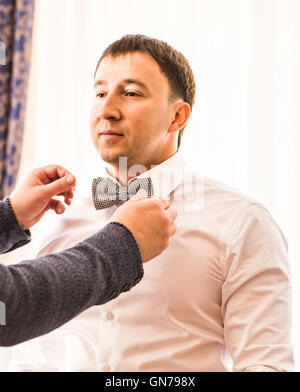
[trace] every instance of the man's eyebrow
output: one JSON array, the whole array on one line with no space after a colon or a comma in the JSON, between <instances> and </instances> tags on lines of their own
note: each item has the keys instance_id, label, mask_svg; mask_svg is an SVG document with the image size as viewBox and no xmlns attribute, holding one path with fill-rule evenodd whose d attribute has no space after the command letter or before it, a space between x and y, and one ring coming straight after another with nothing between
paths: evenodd
<instances>
[{"instance_id":1,"label":"man's eyebrow","mask_svg":"<svg viewBox=\"0 0 300 392\"><path fill-rule=\"evenodd\" d=\"M120 83L123 84L134 84L138 85L143 88L149 91L150 91L146 84L141 81L137 79L125 79ZM104 80L97 80L94 85L94 87L96 87L100 85L107 85L107 82Z\"/></svg>"}]
</instances>

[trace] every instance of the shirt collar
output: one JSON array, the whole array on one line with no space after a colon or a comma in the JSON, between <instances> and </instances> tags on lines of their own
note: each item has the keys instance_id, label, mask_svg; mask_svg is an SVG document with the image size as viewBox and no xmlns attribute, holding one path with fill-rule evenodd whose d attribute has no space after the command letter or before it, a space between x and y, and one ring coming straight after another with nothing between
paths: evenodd
<instances>
[{"instance_id":1,"label":"shirt collar","mask_svg":"<svg viewBox=\"0 0 300 392\"><path fill-rule=\"evenodd\" d=\"M178 185L183 181L187 174L188 167L187 163L179 151L172 156L165 161L158 165L155 165L149 170L136 177L129 180L128 184L136 179L141 178L150 177L152 181L153 189L153 195L158 197L167 198ZM106 176L110 178L113 182L118 182L113 176L109 174L107 168L105 168Z\"/></svg>"}]
</instances>

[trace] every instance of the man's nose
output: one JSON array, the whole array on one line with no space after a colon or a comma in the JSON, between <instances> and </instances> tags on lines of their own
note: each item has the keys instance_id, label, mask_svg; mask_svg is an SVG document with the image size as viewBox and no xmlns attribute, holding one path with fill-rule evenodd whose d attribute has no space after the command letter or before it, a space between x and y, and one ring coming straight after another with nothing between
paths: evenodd
<instances>
[{"instance_id":1,"label":"man's nose","mask_svg":"<svg viewBox=\"0 0 300 392\"><path fill-rule=\"evenodd\" d=\"M113 95L107 95L106 97L101 100L97 109L97 114L99 118L106 119L112 119L119 120L121 117L121 113L117 100L117 98L112 96Z\"/></svg>"}]
</instances>

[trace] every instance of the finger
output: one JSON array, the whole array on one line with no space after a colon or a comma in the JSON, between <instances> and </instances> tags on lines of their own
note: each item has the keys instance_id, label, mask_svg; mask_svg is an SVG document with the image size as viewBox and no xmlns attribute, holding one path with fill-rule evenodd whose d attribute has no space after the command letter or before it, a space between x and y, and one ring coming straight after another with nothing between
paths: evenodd
<instances>
[{"instance_id":1,"label":"finger","mask_svg":"<svg viewBox=\"0 0 300 392\"><path fill-rule=\"evenodd\" d=\"M59 165L48 165L41 168L50 180L53 180L61 178L66 176L72 174L72 173L63 167Z\"/></svg>"},{"instance_id":2,"label":"finger","mask_svg":"<svg viewBox=\"0 0 300 392\"><path fill-rule=\"evenodd\" d=\"M134 201L143 200L148 198L146 191L144 189L140 189L130 200L130 201Z\"/></svg>"},{"instance_id":3,"label":"finger","mask_svg":"<svg viewBox=\"0 0 300 392\"><path fill-rule=\"evenodd\" d=\"M71 194L72 193L74 193L76 189L76 183L75 184L75 185L71 186L70 190L66 191ZM61 195L65 194L67 192L63 192ZM76 180L75 178L75 183L76 181Z\"/></svg>"},{"instance_id":4,"label":"finger","mask_svg":"<svg viewBox=\"0 0 300 392\"><path fill-rule=\"evenodd\" d=\"M65 192L63 192L55 196L63 196L65 199L65 203L67 199L68 199L72 200L74 196L74 188L71 189Z\"/></svg>"},{"instance_id":5,"label":"finger","mask_svg":"<svg viewBox=\"0 0 300 392\"><path fill-rule=\"evenodd\" d=\"M70 206L72 202L72 199L66 198L64 198L64 202L68 205Z\"/></svg>"},{"instance_id":6,"label":"finger","mask_svg":"<svg viewBox=\"0 0 300 392\"><path fill-rule=\"evenodd\" d=\"M71 174L68 170L63 167L59 165L48 165L38 168L34 169L35 176L36 175L37 175L41 182L46 185L47 184L51 182Z\"/></svg>"},{"instance_id":7,"label":"finger","mask_svg":"<svg viewBox=\"0 0 300 392\"><path fill-rule=\"evenodd\" d=\"M73 191L68 191L70 192L64 192L62 195L64 196L64 200L66 204L71 205L72 200L74 195L73 196Z\"/></svg>"},{"instance_id":8,"label":"finger","mask_svg":"<svg viewBox=\"0 0 300 392\"><path fill-rule=\"evenodd\" d=\"M73 197L74 196L70 197L68 194L67 197L65 193L60 193L62 194L54 195L55 196L62 196L64 197L64 201L67 205L71 205Z\"/></svg>"},{"instance_id":9,"label":"finger","mask_svg":"<svg viewBox=\"0 0 300 392\"><path fill-rule=\"evenodd\" d=\"M170 200L167 199L162 197L163 196L157 196L155 195L151 197L150 196L149 200L156 200L160 202L162 209L165 209L169 207L170 205Z\"/></svg>"},{"instance_id":10,"label":"finger","mask_svg":"<svg viewBox=\"0 0 300 392\"><path fill-rule=\"evenodd\" d=\"M51 199L48 205L50 209L54 210L57 214L61 214L65 211L65 207L59 200L53 199Z\"/></svg>"},{"instance_id":11,"label":"finger","mask_svg":"<svg viewBox=\"0 0 300 392\"><path fill-rule=\"evenodd\" d=\"M178 213L177 215L177 211L174 207L170 207L164 210L165 214L169 217L170 223L173 223L177 217Z\"/></svg>"},{"instance_id":12,"label":"finger","mask_svg":"<svg viewBox=\"0 0 300 392\"><path fill-rule=\"evenodd\" d=\"M161 199L163 203L163 207L165 210L169 208L170 206L170 200L165 199Z\"/></svg>"},{"instance_id":13,"label":"finger","mask_svg":"<svg viewBox=\"0 0 300 392\"><path fill-rule=\"evenodd\" d=\"M66 176L50 183L42 186L43 188L44 193L50 198L61 194L65 192L69 192L72 188L74 185L76 180L74 176L70 174ZM68 195L67 198L69 198Z\"/></svg>"},{"instance_id":14,"label":"finger","mask_svg":"<svg viewBox=\"0 0 300 392\"><path fill-rule=\"evenodd\" d=\"M159 200L162 207L162 209L166 210L167 209L170 207L170 200L165 199L161 198L158 198L158 200Z\"/></svg>"}]
</instances>

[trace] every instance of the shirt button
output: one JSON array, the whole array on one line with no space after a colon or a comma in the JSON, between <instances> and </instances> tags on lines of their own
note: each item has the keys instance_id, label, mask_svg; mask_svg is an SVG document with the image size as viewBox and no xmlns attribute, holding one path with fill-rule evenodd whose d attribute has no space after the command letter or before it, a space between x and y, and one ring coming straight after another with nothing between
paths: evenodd
<instances>
[{"instance_id":1,"label":"shirt button","mask_svg":"<svg viewBox=\"0 0 300 392\"><path fill-rule=\"evenodd\" d=\"M107 316L106 314L107 320L114 320L114 314L111 312L107 312Z\"/></svg>"},{"instance_id":2,"label":"shirt button","mask_svg":"<svg viewBox=\"0 0 300 392\"><path fill-rule=\"evenodd\" d=\"M107 372L111 371L111 367L107 364L102 366L102 371Z\"/></svg>"}]
</instances>

